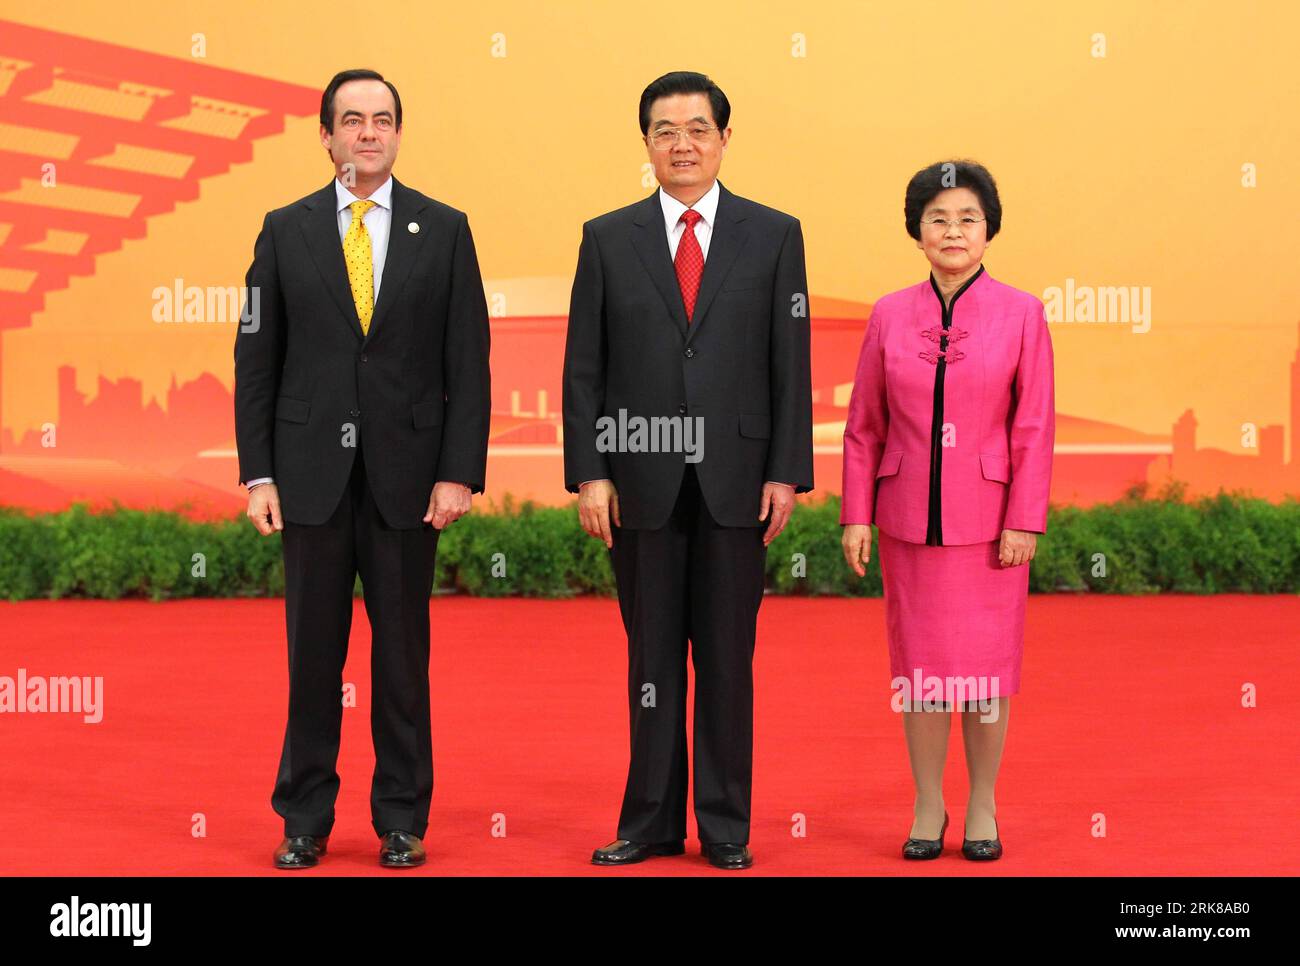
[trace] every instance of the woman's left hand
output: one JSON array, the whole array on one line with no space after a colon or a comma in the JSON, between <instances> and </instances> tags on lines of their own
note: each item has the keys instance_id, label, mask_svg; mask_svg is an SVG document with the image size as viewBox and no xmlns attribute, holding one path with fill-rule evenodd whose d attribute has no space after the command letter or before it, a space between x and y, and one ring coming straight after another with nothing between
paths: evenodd
<instances>
[{"instance_id":1,"label":"woman's left hand","mask_svg":"<svg viewBox=\"0 0 1300 966\"><path fill-rule=\"evenodd\" d=\"M1019 566L1032 560L1035 554L1037 534L1033 532L1008 529L1003 529L1000 540L999 553L1000 564L1004 567Z\"/></svg>"}]
</instances>

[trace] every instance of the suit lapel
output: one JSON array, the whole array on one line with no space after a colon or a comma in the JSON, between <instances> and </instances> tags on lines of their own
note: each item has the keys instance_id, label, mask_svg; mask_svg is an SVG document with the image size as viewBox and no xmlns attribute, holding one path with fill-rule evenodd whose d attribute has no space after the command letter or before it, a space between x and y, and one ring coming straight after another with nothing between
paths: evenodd
<instances>
[{"instance_id":1,"label":"suit lapel","mask_svg":"<svg viewBox=\"0 0 1300 966\"><path fill-rule=\"evenodd\" d=\"M323 189L310 197L306 203L309 210L301 225L312 258L345 323L356 339L368 343L380 327L389 307L396 302L413 265L415 254L430 226L416 215L426 206L415 193L394 178L391 200L392 207L388 244L378 299L374 307L368 333L363 333L348 280L346 264L339 235L336 191L333 180ZM419 232L411 232L409 226L412 222L419 226Z\"/></svg>"},{"instance_id":2,"label":"suit lapel","mask_svg":"<svg viewBox=\"0 0 1300 966\"><path fill-rule=\"evenodd\" d=\"M333 179L330 184L309 198L306 203L309 210L301 225L309 251L327 290L339 308L343 322L359 341L363 336L347 276L347 269L339 236L337 198Z\"/></svg>"},{"instance_id":3,"label":"suit lapel","mask_svg":"<svg viewBox=\"0 0 1300 966\"><path fill-rule=\"evenodd\" d=\"M719 180L720 197L692 322L688 326L680 287L671 256L658 189L642 203L634 219L633 245L668 309L674 322L687 343L693 339L704 321L711 304L744 245L748 235L743 208Z\"/></svg>"},{"instance_id":4,"label":"suit lapel","mask_svg":"<svg viewBox=\"0 0 1300 966\"><path fill-rule=\"evenodd\" d=\"M680 287L672 261L667 238L662 207L657 190L643 202L634 218L633 244L646 270L668 309L672 319L683 336L687 334L687 322Z\"/></svg>"},{"instance_id":5,"label":"suit lapel","mask_svg":"<svg viewBox=\"0 0 1300 966\"><path fill-rule=\"evenodd\" d=\"M743 224L745 217L742 207L731 193L719 182L720 194L713 230L692 320L687 336L688 345L696 335L706 319L708 310L723 281L733 266L748 237L748 229Z\"/></svg>"},{"instance_id":6,"label":"suit lapel","mask_svg":"<svg viewBox=\"0 0 1300 966\"><path fill-rule=\"evenodd\" d=\"M427 221L416 216L426 205L419 196L394 178L391 198L392 208L387 249L378 299L375 304L368 335L364 341L369 342L381 328L391 306L397 302L413 265L416 252L432 227ZM409 227L413 224L417 226L415 232Z\"/></svg>"}]
</instances>

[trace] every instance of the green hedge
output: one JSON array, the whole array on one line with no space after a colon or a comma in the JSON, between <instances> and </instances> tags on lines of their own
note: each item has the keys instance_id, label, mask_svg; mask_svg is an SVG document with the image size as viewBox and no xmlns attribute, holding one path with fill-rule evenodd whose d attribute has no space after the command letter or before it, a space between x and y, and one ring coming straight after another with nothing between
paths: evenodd
<instances>
[{"instance_id":1,"label":"green hedge","mask_svg":"<svg viewBox=\"0 0 1300 966\"><path fill-rule=\"evenodd\" d=\"M1085 508L1053 507L1030 572L1031 590L1141 594L1171 591L1203 594L1227 592L1300 593L1300 504L1293 500L1277 504L1227 493L1187 503L1176 486L1151 499L1138 488L1118 502ZM259 536L243 515L227 521L195 523L176 513L117 509L95 514L79 506L57 514L31 515L13 508L0 508L0 598L155 598L278 596L284 592L280 539ZM574 509L516 504L508 498L493 512L475 511L455 523L440 537L436 587L481 596L561 597L590 593L613 595L614 585L605 546L581 532ZM768 549L768 586L778 594L876 596L882 592L875 552L865 580L850 573L840 552L839 499L834 496L798 507L785 531Z\"/></svg>"}]
</instances>

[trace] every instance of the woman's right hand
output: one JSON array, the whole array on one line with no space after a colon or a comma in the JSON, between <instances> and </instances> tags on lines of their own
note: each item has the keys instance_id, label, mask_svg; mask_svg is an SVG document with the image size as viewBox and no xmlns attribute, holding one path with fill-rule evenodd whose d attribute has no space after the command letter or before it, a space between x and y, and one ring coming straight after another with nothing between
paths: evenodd
<instances>
[{"instance_id":1,"label":"woman's right hand","mask_svg":"<svg viewBox=\"0 0 1300 966\"><path fill-rule=\"evenodd\" d=\"M843 527L842 542L843 553L847 563L859 577L865 576L865 566L870 560L872 536L871 525L850 524Z\"/></svg>"}]
</instances>

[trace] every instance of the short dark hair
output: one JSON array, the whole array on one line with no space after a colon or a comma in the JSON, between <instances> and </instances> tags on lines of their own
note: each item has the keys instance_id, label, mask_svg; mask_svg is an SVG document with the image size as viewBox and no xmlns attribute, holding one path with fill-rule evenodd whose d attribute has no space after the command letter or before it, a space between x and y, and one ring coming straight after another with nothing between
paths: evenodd
<instances>
[{"instance_id":1,"label":"short dark hair","mask_svg":"<svg viewBox=\"0 0 1300 966\"><path fill-rule=\"evenodd\" d=\"M991 241L1000 229L1002 211L996 183L990 172L977 162L962 159L934 163L914 174L907 186L904 207L906 230L913 239L920 240L920 219L925 209L939 193L952 188L962 187L970 189L978 196L986 219L987 239Z\"/></svg>"},{"instance_id":2,"label":"short dark hair","mask_svg":"<svg viewBox=\"0 0 1300 966\"><path fill-rule=\"evenodd\" d=\"M706 75L690 71L676 71L662 75L645 88L640 98L639 111L639 124L643 136L648 133L651 105L660 98L680 94L702 93L708 95L714 122L720 131L727 128L730 116L730 104L722 90Z\"/></svg>"},{"instance_id":3,"label":"short dark hair","mask_svg":"<svg viewBox=\"0 0 1300 966\"><path fill-rule=\"evenodd\" d=\"M320 123L328 132L333 133L334 103L336 93L343 84L357 80L375 80L382 81L392 93L395 105L395 128L400 132L402 124L402 107L400 97L395 86L376 71L365 69L352 69L337 73L331 80L322 95L320 114Z\"/></svg>"}]
</instances>

